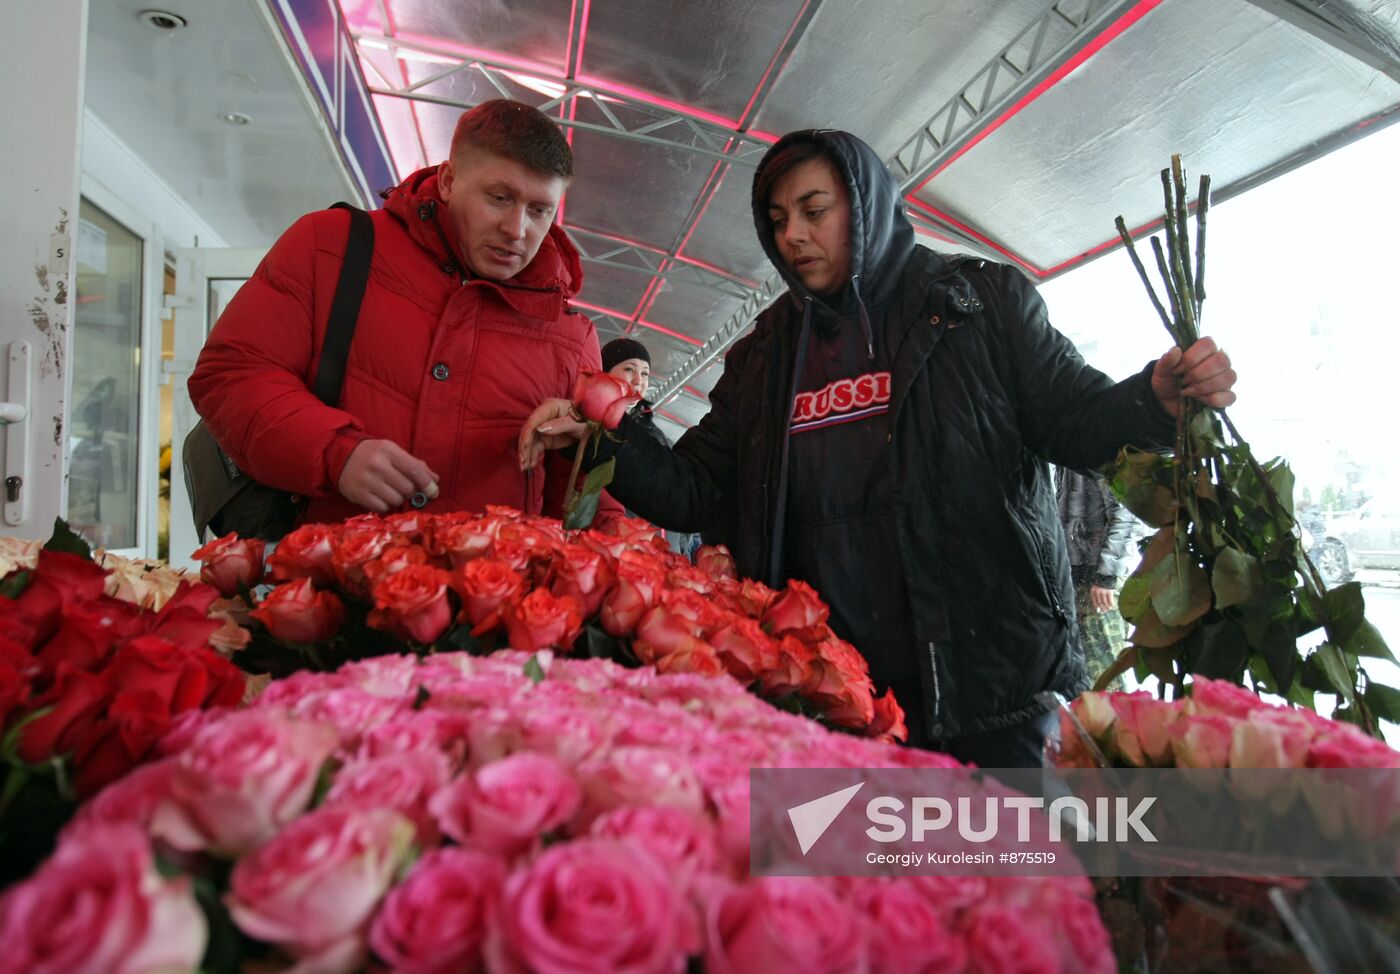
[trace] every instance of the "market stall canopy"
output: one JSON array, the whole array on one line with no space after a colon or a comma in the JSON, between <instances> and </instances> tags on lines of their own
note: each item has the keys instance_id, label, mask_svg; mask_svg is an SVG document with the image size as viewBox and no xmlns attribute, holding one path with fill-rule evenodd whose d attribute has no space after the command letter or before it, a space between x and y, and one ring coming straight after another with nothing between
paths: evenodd
<instances>
[{"instance_id":1,"label":"market stall canopy","mask_svg":"<svg viewBox=\"0 0 1400 974\"><path fill-rule=\"evenodd\" d=\"M1155 173L1173 152L1213 178L1217 199L1237 193L1400 118L1400 0L871 0L706 0L338 0L399 174L444 159L456 118L466 108L496 96L523 100L558 118L573 143L578 173L561 218L586 260L586 284L578 304L597 322L601 340L631 334L651 347L669 433L696 422L706 410L722 354L782 288L754 236L748 201L753 168L779 134L805 126L846 128L871 142L898 176L925 245L1010 262L1040 281L1115 247L1114 216L1145 232L1162 209Z\"/></svg>"}]
</instances>

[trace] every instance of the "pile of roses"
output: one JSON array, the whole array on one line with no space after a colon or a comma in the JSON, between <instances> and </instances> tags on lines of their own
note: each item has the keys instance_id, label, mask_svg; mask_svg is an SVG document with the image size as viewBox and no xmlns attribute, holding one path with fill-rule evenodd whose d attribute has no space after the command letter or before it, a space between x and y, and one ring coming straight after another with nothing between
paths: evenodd
<instances>
[{"instance_id":1,"label":"pile of roses","mask_svg":"<svg viewBox=\"0 0 1400 974\"><path fill-rule=\"evenodd\" d=\"M876 737L906 738L904 714L890 692L877 700L866 662L854 647L836 637L827 623L829 609L808 585L794 580L782 592L735 576L733 559L724 548L702 548L694 564L669 551L656 529L640 520L614 519L608 530L565 531L559 521L492 506L486 513L363 515L335 525L306 524L285 537L263 565L260 544L230 535L209 543L193 555L203 565L201 577L226 595L247 594L263 581L275 586L252 608L253 646L235 657L246 669L283 675L299 668L328 669L348 659L400 652L467 650L485 654L502 647L601 656L667 673L728 674L765 698L842 728Z\"/></svg>"},{"instance_id":2,"label":"pile of roses","mask_svg":"<svg viewBox=\"0 0 1400 974\"><path fill-rule=\"evenodd\" d=\"M1055 763L1061 767L1098 767L1100 755L1112 767L1240 768L1400 768L1400 753L1353 725L1327 719L1310 710L1271 705L1249 690L1228 682L1192 676L1190 695L1175 701L1163 701L1144 691L1129 693L1086 692L1061 713L1061 746ZM1099 754L1094 754L1083 735L1091 739Z\"/></svg>"},{"instance_id":3,"label":"pile of roses","mask_svg":"<svg viewBox=\"0 0 1400 974\"><path fill-rule=\"evenodd\" d=\"M347 663L333 673L302 672L275 683L244 709L187 715L160 743L161 758L103 790L68 827L52 860L0 899L0 973L40 970L134 974L151 971L270 969L302 971L531 972L542 974L725 972L1108 972L1114 961L1086 879L1071 878L749 878L749 768L754 767L956 767L948 757L839 734L765 704L729 680L624 668L610 662L503 651L488 659L462 653L392 656Z\"/></svg>"},{"instance_id":4,"label":"pile of roses","mask_svg":"<svg viewBox=\"0 0 1400 974\"><path fill-rule=\"evenodd\" d=\"M226 621L209 616L218 592L193 580L184 580L156 612L107 593L110 571L79 554L40 549L34 568L18 567L0 581L0 728L4 728L4 757L18 770L58 762L78 797L88 796L140 763L181 713L203 707L237 705L244 693L244 675L208 643Z\"/></svg>"}]
</instances>

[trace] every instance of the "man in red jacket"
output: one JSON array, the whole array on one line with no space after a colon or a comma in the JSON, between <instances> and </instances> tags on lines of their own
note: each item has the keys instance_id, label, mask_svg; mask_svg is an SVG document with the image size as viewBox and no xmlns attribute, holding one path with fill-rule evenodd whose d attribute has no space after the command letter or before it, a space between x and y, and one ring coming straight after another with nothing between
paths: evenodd
<instances>
[{"instance_id":1,"label":"man in red jacket","mask_svg":"<svg viewBox=\"0 0 1400 974\"><path fill-rule=\"evenodd\" d=\"M522 473L516 459L516 434L536 403L545 398L571 395L579 370L601 367L594 325L568 305L583 285L579 255L553 217L573 174L572 152L555 122L527 105L498 99L473 108L459 119L447 162L414 173L386 195L386 207L373 213L374 253L338 408L322 404L311 389L347 241L348 216L330 209L303 216L284 233L221 315L189 380L190 398L221 446L254 480L310 498L304 521L335 521L365 511L386 512L408 505L433 510L479 510L491 502L558 516L570 467L562 458L539 478Z\"/></svg>"}]
</instances>

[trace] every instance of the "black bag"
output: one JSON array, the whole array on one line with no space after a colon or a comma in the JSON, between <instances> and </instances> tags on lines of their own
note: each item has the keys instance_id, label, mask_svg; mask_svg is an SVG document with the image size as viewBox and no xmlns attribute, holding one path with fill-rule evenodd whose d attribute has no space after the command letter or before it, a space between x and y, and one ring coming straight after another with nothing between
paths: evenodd
<instances>
[{"instance_id":1,"label":"black bag","mask_svg":"<svg viewBox=\"0 0 1400 974\"><path fill-rule=\"evenodd\" d=\"M206 528L216 537L233 532L242 537L276 540L291 531L306 499L252 480L228 457L201 419L186 437L182 450L184 473L198 538L203 542ZM339 202L332 207L346 209L351 217L345 256L330 311L313 389L320 401L335 407L339 401L348 355L367 281L374 242L373 224L367 211Z\"/></svg>"}]
</instances>

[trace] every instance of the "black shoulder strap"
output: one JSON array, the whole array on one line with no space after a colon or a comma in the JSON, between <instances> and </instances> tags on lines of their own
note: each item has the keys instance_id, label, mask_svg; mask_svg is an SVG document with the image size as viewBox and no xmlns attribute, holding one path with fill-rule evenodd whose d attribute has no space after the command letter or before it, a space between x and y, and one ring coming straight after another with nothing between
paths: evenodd
<instances>
[{"instance_id":1,"label":"black shoulder strap","mask_svg":"<svg viewBox=\"0 0 1400 974\"><path fill-rule=\"evenodd\" d=\"M350 218L348 238L341 271L329 315L313 389L316 396L328 405L338 405L349 353L368 277L374 242L374 231L370 216L366 211L345 203L337 203L331 208L342 208L348 211Z\"/></svg>"}]
</instances>

